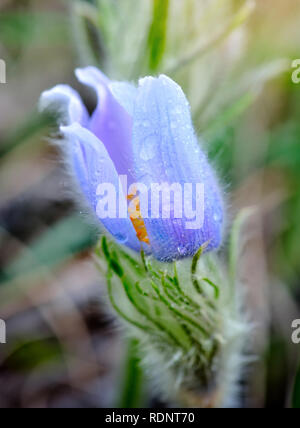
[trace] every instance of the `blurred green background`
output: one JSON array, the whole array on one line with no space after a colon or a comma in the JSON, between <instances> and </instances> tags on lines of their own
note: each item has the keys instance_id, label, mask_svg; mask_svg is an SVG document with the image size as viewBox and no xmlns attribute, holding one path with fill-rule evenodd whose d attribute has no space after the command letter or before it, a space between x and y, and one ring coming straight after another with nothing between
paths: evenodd
<instances>
[{"instance_id":1,"label":"blurred green background","mask_svg":"<svg viewBox=\"0 0 300 428\"><path fill-rule=\"evenodd\" d=\"M228 225L242 207L256 206L255 213L245 226L239 277L245 289L245 308L255 327L249 342L250 353L256 357L241 378L243 407L300 407L300 374L296 378L300 347L291 341L291 321L300 318L300 85L292 82L292 61L300 56L300 5L298 0L259 0L255 2L242 0L54 0L50 2L43 0L2 0L0 8L0 56L7 64L7 84L0 84L0 316L7 324L7 345L0 345L0 407L96 407L114 406L118 402L124 367L124 344L104 301L105 285L92 262L91 254L98 235L75 206L58 155L45 138L55 128L54 118L37 114L37 103L41 92L58 83L69 83L80 91L89 108L93 109L95 101L90 92L76 83L73 73L75 67L96 64L113 79L135 80L144 75L166 73L182 86L191 104L195 128L223 182L228 208ZM166 406L148 389L143 406ZM226 241L223 252L226 259Z\"/></svg>"}]
</instances>

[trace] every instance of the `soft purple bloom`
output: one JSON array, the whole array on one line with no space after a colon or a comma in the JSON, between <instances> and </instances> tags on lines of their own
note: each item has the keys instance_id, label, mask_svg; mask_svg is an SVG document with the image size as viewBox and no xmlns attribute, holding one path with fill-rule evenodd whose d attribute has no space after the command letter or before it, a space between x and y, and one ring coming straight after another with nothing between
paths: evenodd
<instances>
[{"instance_id":1,"label":"soft purple bloom","mask_svg":"<svg viewBox=\"0 0 300 428\"><path fill-rule=\"evenodd\" d=\"M117 190L119 186L119 176L126 175L128 179L128 185L137 182L145 184L149 188L154 183L194 183L202 183L204 187L204 221L199 229L187 229L185 226L186 218L142 218L147 240L138 239L135 225L131 218L103 218L99 219L116 240L139 252L141 246L159 260L169 261L195 254L201 245L208 244L208 251L220 247L223 225L223 203L219 186L215 175L199 145L193 129L189 105L184 94L179 86L169 78L163 75L158 78L147 77L140 80L138 87L125 82L112 82L95 67L76 70L77 79L95 90L98 98L98 103L94 113L90 116L77 93L67 86L61 85L43 93L40 103L41 109L50 109L59 113L62 121L61 131L64 137L62 145L68 162L86 200L95 212L98 203L97 188L100 183L112 183ZM123 198L125 204L128 195L121 190L117 197ZM195 202L195 194L191 202Z\"/></svg>"}]
</instances>

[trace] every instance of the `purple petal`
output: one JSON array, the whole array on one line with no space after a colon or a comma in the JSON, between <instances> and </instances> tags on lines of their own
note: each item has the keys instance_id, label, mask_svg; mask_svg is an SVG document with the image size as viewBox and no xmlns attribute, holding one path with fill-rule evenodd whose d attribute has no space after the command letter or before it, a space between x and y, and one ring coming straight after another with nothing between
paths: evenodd
<instances>
[{"instance_id":1,"label":"purple petal","mask_svg":"<svg viewBox=\"0 0 300 428\"><path fill-rule=\"evenodd\" d=\"M221 195L217 181L204 153L200 149L192 125L189 105L180 87L170 79L161 75L158 79L149 77L141 80L135 105L133 131L133 142L134 164L137 181L144 183L149 189L152 183L178 183L183 185L187 183L204 185L204 220L203 225L195 230L186 229L187 219L183 214L183 218L175 219L161 219L164 202L160 206L160 219L145 218L145 223L154 256L161 260L171 260L195 254L198 248L205 243L209 242L209 249L217 248L220 244L222 236L223 206ZM190 204L195 205L195 191Z\"/></svg>"},{"instance_id":2,"label":"purple petal","mask_svg":"<svg viewBox=\"0 0 300 428\"><path fill-rule=\"evenodd\" d=\"M114 165L103 143L94 135L90 131L75 123L67 127L61 127L61 131L68 140L69 148L69 162L76 179L79 183L87 201L95 213L99 199L97 195L98 184L109 183L116 189L116 200L122 199L124 205L127 206L127 202L121 187L119 187L119 177ZM129 218L99 218L104 226L120 243L125 244L138 252L142 246L136 236L136 233Z\"/></svg>"},{"instance_id":3,"label":"purple petal","mask_svg":"<svg viewBox=\"0 0 300 428\"><path fill-rule=\"evenodd\" d=\"M109 84L109 88L115 98L119 103L127 112L131 117L133 117L135 102L138 92L138 88L136 87L132 84L125 82L120 82L116 81Z\"/></svg>"},{"instance_id":4,"label":"purple petal","mask_svg":"<svg viewBox=\"0 0 300 428\"><path fill-rule=\"evenodd\" d=\"M91 87L96 91L98 98L98 103L89 123L89 130L93 133L103 142L116 168L117 172L121 175L127 175L129 183L135 182L131 169L132 165L132 150L131 146L132 130L132 118L115 98L109 88L110 81L106 76L97 69L93 67L88 68L76 70L76 74L79 81Z\"/></svg>"}]
</instances>

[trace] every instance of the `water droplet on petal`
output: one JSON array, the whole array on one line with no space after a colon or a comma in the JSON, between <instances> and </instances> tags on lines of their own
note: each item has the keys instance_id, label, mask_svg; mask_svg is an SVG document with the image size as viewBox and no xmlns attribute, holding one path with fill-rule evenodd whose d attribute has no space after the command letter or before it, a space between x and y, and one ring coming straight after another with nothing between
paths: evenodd
<instances>
[{"instance_id":1,"label":"water droplet on petal","mask_svg":"<svg viewBox=\"0 0 300 428\"><path fill-rule=\"evenodd\" d=\"M154 158L156 149L156 140L155 136L151 136L147 138L142 142L140 152L140 158L145 161L148 161Z\"/></svg>"},{"instance_id":2,"label":"water droplet on petal","mask_svg":"<svg viewBox=\"0 0 300 428\"><path fill-rule=\"evenodd\" d=\"M119 242L117 243L124 244L127 242L128 238L127 236L120 233L121 234L116 234L115 237L115 239Z\"/></svg>"},{"instance_id":3,"label":"water droplet on petal","mask_svg":"<svg viewBox=\"0 0 300 428\"><path fill-rule=\"evenodd\" d=\"M153 180L151 176L147 173L142 173L139 177L139 182L140 182L146 185L146 186L150 186Z\"/></svg>"},{"instance_id":4,"label":"water droplet on petal","mask_svg":"<svg viewBox=\"0 0 300 428\"><path fill-rule=\"evenodd\" d=\"M181 108L177 106L177 107L174 108L172 112L174 115L178 115L182 114L182 110Z\"/></svg>"},{"instance_id":5,"label":"water droplet on petal","mask_svg":"<svg viewBox=\"0 0 300 428\"><path fill-rule=\"evenodd\" d=\"M186 248L183 246L178 246L177 250L180 256L184 256L186 253Z\"/></svg>"},{"instance_id":6,"label":"water droplet on petal","mask_svg":"<svg viewBox=\"0 0 300 428\"><path fill-rule=\"evenodd\" d=\"M222 217L221 213L217 212L215 212L213 216L213 218L215 222L219 222L220 221Z\"/></svg>"},{"instance_id":7,"label":"water droplet on petal","mask_svg":"<svg viewBox=\"0 0 300 428\"><path fill-rule=\"evenodd\" d=\"M172 179L176 173L176 169L171 167L166 167L165 169L165 173L166 177L168 180L172 180Z\"/></svg>"}]
</instances>

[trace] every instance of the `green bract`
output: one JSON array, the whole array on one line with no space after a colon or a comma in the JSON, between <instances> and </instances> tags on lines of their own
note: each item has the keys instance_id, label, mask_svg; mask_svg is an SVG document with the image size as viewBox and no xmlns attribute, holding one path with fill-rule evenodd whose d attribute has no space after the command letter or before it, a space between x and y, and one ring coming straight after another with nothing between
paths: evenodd
<instances>
[{"instance_id":1,"label":"green bract","mask_svg":"<svg viewBox=\"0 0 300 428\"><path fill-rule=\"evenodd\" d=\"M221 260L214 254L203 254L204 247L200 248L194 258L171 263L161 263L141 252L140 256L123 249L111 240L103 237L96 251L96 260L101 271L106 273L109 298L114 309L125 325L130 334L138 339L141 358L150 379L165 397L183 405L206 407L218 407L227 405L235 399L235 386L240 374L240 367L244 360L242 353L245 335L248 328L240 313L239 293L235 283L234 274L239 243L237 237L244 214L241 214L233 227L231 242L231 274L227 273Z\"/></svg>"}]
</instances>

